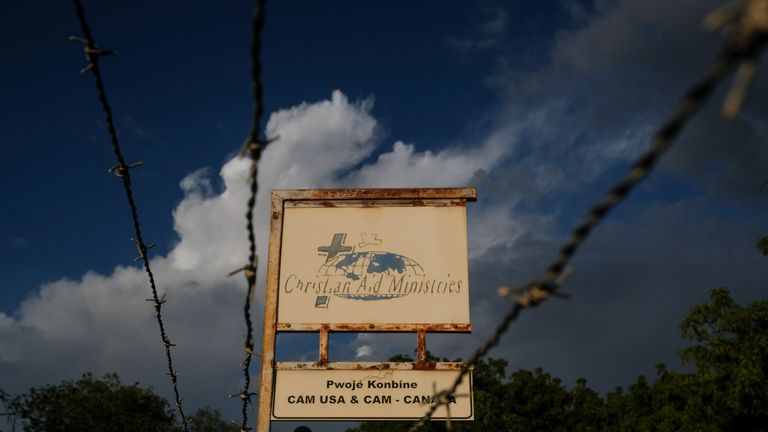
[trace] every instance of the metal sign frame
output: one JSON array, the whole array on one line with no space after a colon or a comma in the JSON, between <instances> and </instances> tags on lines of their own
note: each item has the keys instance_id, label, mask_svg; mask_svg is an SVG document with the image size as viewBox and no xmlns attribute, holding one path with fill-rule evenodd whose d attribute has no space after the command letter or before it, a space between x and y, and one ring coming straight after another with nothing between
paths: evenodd
<instances>
[{"instance_id":1,"label":"metal sign frame","mask_svg":"<svg viewBox=\"0 0 768 432\"><path fill-rule=\"evenodd\" d=\"M450 332L471 333L471 324L421 323L358 323L300 324L278 321L279 282L284 218L284 211L287 206L343 207L398 206L430 207L455 206L465 207L467 201L476 201L476 188L431 188L427 189L331 189L273 190L271 196L271 217L264 312L264 323L262 339L261 370L259 392L258 431L269 432L273 416L275 375L277 370L303 369L308 370L378 370L385 369L458 371L463 364L454 362L428 362L426 356L426 332ZM328 338L330 332L415 332L417 336L417 360L412 363L372 362L355 363L349 362L330 362L328 356ZM319 360L313 363L291 362L276 362L274 357L277 332L315 332L319 334Z\"/></svg>"}]
</instances>

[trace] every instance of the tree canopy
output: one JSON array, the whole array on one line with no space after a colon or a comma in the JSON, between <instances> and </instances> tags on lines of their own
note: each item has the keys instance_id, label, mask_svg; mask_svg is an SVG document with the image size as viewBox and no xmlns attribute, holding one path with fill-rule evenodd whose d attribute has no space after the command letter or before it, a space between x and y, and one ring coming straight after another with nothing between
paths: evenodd
<instances>
[{"instance_id":1,"label":"tree canopy","mask_svg":"<svg viewBox=\"0 0 768 432\"><path fill-rule=\"evenodd\" d=\"M7 421L0 423L0 431L71 432L96 431L125 432L167 432L179 430L176 418L167 401L149 389L140 387L138 382L128 386L121 382L117 374L107 374L101 379L97 379L87 372L80 379L31 389L28 393L12 396L0 388L0 401L5 409L5 413L0 413L0 417L5 416ZM237 432L239 428L222 420L219 412L209 408L202 408L187 418L190 432Z\"/></svg>"},{"instance_id":2,"label":"tree canopy","mask_svg":"<svg viewBox=\"0 0 768 432\"><path fill-rule=\"evenodd\" d=\"M123 385L116 374L108 374L102 380L96 379L90 374L86 374L76 381L65 381L59 384L33 388L27 393L11 398L6 395L5 399L9 414L13 416L13 421L20 421L24 431L62 432L90 430L116 430L128 432L150 431L165 432L174 424L174 415L169 409L167 402L150 390L139 387L137 383L132 385Z\"/></svg>"}]
</instances>

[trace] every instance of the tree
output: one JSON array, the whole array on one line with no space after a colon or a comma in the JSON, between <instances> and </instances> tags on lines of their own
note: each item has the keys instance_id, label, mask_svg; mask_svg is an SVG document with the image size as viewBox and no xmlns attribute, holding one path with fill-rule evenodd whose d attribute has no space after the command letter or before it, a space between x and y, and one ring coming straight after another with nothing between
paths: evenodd
<instances>
[{"instance_id":1,"label":"tree","mask_svg":"<svg viewBox=\"0 0 768 432\"><path fill-rule=\"evenodd\" d=\"M757 248L761 251L764 256L768 256L768 236L763 236L757 243Z\"/></svg>"},{"instance_id":2,"label":"tree","mask_svg":"<svg viewBox=\"0 0 768 432\"><path fill-rule=\"evenodd\" d=\"M84 374L78 381L65 381L60 384L31 389L29 393L13 397L4 392L2 394L7 407L9 423L16 423L22 426L24 431L65 432L87 431L156 432L164 432L172 430L175 424L174 417L165 400L148 389L143 389L136 383L130 386L123 385L116 374L107 374L102 380L94 379L91 374Z\"/></svg>"},{"instance_id":3,"label":"tree","mask_svg":"<svg viewBox=\"0 0 768 432\"><path fill-rule=\"evenodd\" d=\"M587 387L586 380L580 379L572 390L565 388L561 381L539 368L532 371L519 370L508 376L506 370L509 363L504 359L489 358L480 361L475 367L473 373L475 413L475 421L453 423L453 430L458 432L483 431L545 432L556 431L598 431L600 422L604 418L602 401L597 393ZM411 422L363 422L357 427L346 430L349 432L404 432L410 428ZM433 422L422 426L421 431L446 431L445 425L441 422ZM390 361L412 361L410 358L401 355L391 358ZM428 360L433 361L440 360L429 355Z\"/></svg>"},{"instance_id":4,"label":"tree","mask_svg":"<svg viewBox=\"0 0 768 432\"><path fill-rule=\"evenodd\" d=\"M710 290L708 301L693 308L681 324L682 336L694 344L681 350L680 355L684 363L694 367L694 371L682 373L669 370L664 364L657 365L657 379L649 384L643 375L625 392L620 388L606 395L606 408L610 421L608 430L635 431L768 431L768 301L757 301L744 308L737 305L726 288Z\"/></svg>"},{"instance_id":5,"label":"tree","mask_svg":"<svg viewBox=\"0 0 768 432\"><path fill-rule=\"evenodd\" d=\"M219 411L208 407L205 407L197 410L194 414L187 419L190 432L238 432L241 428L231 423L229 423L223 420Z\"/></svg>"},{"instance_id":6,"label":"tree","mask_svg":"<svg viewBox=\"0 0 768 432\"><path fill-rule=\"evenodd\" d=\"M122 384L116 374L109 374L100 380L93 378L91 374L84 374L80 380L66 381L56 385L48 385L14 397L0 389L0 401L4 409L0 416L5 416L9 430L14 431L19 427L24 431L49 432L101 431L120 432L163 432L178 431L178 425L167 401L149 389L141 388L138 383L129 386ZM198 410L187 418L189 432L237 432L239 428L222 420L219 411L206 407ZM1 425L0 430L6 430Z\"/></svg>"},{"instance_id":7,"label":"tree","mask_svg":"<svg viewBox=\"0 0 768 432\"><path fill-rule=\"evenodd\" d=\"M683 336L687 339L695 341L695 345L683 349L680 354L683 361L696 367L695 378L705 400L701 402L718 408L718 417L723 419L730 430L754 431L768 429L768 301L756 301L746 307L737 306L726 287L710 291L710 301L695 307L681 325Z\"/></svg>"}]
</instances>

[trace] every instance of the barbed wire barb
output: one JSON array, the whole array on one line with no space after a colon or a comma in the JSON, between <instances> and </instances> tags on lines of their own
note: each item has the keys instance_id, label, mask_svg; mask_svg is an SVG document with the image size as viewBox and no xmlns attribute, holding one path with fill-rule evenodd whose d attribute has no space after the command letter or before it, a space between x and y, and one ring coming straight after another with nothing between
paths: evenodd
<instances>
[{"instance_id":1,"label":"barbed wire barb","mask_svg":"<svg viewBox=\"0 0 768 432\"><path fill-rule=\"evenodd\" d=\"M105 50L99 49L95 43L91 44L87 39L75 36L70 36L68 40L84 45L84 51L87 62L87 65L80 70L80 74L84 74L93 70L95 64L99 57L113 55L117 54L117 51L111 50Z\"/></svg>"},{"instance_id":2,"label":"barbed wire barb","mask_svg":"<svg viewBox=\"0 0 768 432\"><path fill-rule=\"evenodd\" d=\"M541 278L525 285L517 291L502 287L499 293L515 300L488 340L477 349L471 359L464 363L452 386L446 390L448 395L454 394L470 369L474 365L499 343L501 337L524 309L534 307L559 291L570 262L595 227L643 181L679 135L683 128L704 104L716 87L734 68L739 67L734 84L727 94L722 115L727 119L733 118L739 110L753 72L753 67L768 37L768 0L746 0L719 9L705 17L704 25L710 29L721 28L725 30L726 39L722 50L701 78L683 96L676 111L661 125L654 135L649 149L641 155L623 179L616 183L600 201L589 211L585 220L575 227L570 236L561 247L557 258L549 265ZM423 417L413 424L408 432L414 432L431 418L441 403L437 401L431 405Z\"/></svg>"},{"instance_id":3,"label":"barbed wire barb","mask_svg":"<svg viewBox=\"0 0 768 432\"><path fill-rule=\"evenodd\" d=\"M137 249L140 255L133 260L136 262L141 261L148 258L148 251L156 247L156 243L152 243L147 245L139 242L136 239L132 238L130 239L136 243Z\"/></svg>"},{"instance_id":4,"label":"barbed wire barb","mask_svg":"<svg viewBox=\"0 0 768 432\"><path fill-rule=\"evenodd\" d=\"M145 163L142 161L138 161L130 164L124 164L119 163L109 168L108 172L115 175L117 177L123 177L128 170L141 166Z\"/></svg>"},{"instance_id":5,"label":"barbed wire barb","mask_svg":"<svg viewBox=\"0 0 768 432\"><path fill-rule=\"evenodd\" d=\"M113 151L117 164L108 170L121 179L129 206L135 235L134 240L140 253L140 258L148 278L152 294L151 301L155 310L155 315L164 347L168 372L174 394L176 408L181 418L183 431L188 431L188 424L183 410L181 398L177 383L177 374L174 369L170 348L174 346L167 334L161 311L161 305L167 301L165 295L159 297L153 272L152 272L147 252L154 244L148 246L143 239L137 205L134 198L131 183L130 170L143 164L143 162L127 164L121 150L113 118L112 109L107 99L104 83L99 68L99 59L104 56L115 54L115 51L100 50L94 40L91 29L85 18L85 10L80 0L74 0L76 14L80 24L83 37L71 36L70 40L83 44L85 54L88 64L80 73L91 72L94 77L98 94L106 119L106 124L111 141Z\"/></svg>"}]
</instances>

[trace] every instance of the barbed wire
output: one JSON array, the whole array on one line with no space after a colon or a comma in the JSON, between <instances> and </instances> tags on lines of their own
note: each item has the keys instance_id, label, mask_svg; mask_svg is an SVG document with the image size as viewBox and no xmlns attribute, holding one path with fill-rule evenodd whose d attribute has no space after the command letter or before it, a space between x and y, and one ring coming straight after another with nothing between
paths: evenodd
<instances>
[{"instance_id":1,"label":"barbed wire","mask_svg":"<svg viewBox=\"0 0 768 432\"><path fill-rule=\"evenodd\" d=\"M175 345L171 342L167 334L161 311L162 305L166 303L166 295L159 296L154 275L150 267L148 252L154 245L148 245L144 242L140 225L137 207L132 190L130 170L141 165L142 162L127 164L121 150L113 118L112 109L107 99L104 83L100 71L98 61L100 57L114 54L114 51L101 50L95 42L89 25L85 17L85 11L80 0L74 0L76 12L84 38L73 37L69 39L83 44L86 57L88 64L82 69L80 73L91 72L94 76L99 99L106 118L106 123L117 164L108 170L121 179L130 209L135 235L134 240L139 251L139 258L142 262L151 287L152 297L146 300L153 304L162 342L164 346L168 372L171 381L175 399L176 408L181 418L183 431L188 431L188 425L182 406L182 400L178 387L178 374L175 372L170 348Z\"/></svg>"},{"instance_id":2,"label":"barbed wire","mask_svg":"<svg viewBox=\"0 0 768 432\"><path fill-rule=\"evenodd\" d=\"M261 36L264 25L266 9L266 0L258 0L252 15L252 36L250 48L251 54L251 71L254 112L250 131L240 152L240 157L247 157L251 159L251 164L249 176L250 194L247 202L246 225L249 247L248 263L242 268L230 273L230 276L239 272L243 271L247 282L247 292L244 307L244 315L246 327L246 333L244 347L245 357L241 364L244 379L243 386L237 395L242 401L240 432L245 432L253 429L247 426L248 418L248 409L251 404L251 397L256 393L250 392L250 366L254 350L253 331L253 325L250 310L256 287L258 259L256 251L256 240L254 230L254 210L258 189L258 166L263 148L275 139L262 139L261 130L261 121L264 112L263 93L263 84L261 80L262 65L260 60L262 44Z\"/></svg>"},{"instance_id":3,"label":"barbed wire","mask_svg":"<svg viewBox=\"0 0 768 432\"><path fill-rule=\"evenodd\" d=\"M698 112L716 87L734 67L738 66L734 82L725 99L722 112L725 119L732 119L739 111L754 73L758 56L768 37L768 0L748 0L735 3L714 11L705 18L704 25L709 30L725 29L726 40L721 51L705 73L683 96L676 111L664 122L654 135L650 147L635 163L623 179L616 183L600 201L590 209L584 221L575 227L570 236L560 248L558 256L547 268L542 277L516 289L500 287L499 294L515 301L489 338L462 367L451 387L435 394L435 400L423 417L413 424L409 431L414 432L433 416L439 406L446 406L471 368L493 348L498 345L501 337L524 309L535 307L551 296L565 296L559 290L571 272L569 263L595 227L647 177L660 158L671 146L689 120ZM446 429L451 430L450 411L447 411Z\"/></svg>"}]
</instances>

